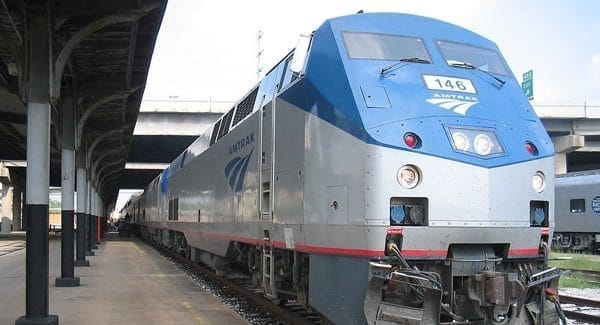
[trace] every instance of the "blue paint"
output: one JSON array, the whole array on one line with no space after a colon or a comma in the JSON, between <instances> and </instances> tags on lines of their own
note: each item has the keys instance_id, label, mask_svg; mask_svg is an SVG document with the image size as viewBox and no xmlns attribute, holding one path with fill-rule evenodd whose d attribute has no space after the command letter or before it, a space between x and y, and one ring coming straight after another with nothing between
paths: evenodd
<instances>
[{"instance_id":1,"label":"blue paint","mask_svg":"<svg viewBox=\"0 0 600 325\"><path fill-rule=\"evenodd\" d=\"M493 42L463 28L433 19L411 15L385 13L381 14L360 14L327 20L314 34L311 51L307 61L305 78L280 94L280 98L324 120L367 143L403 150L409 150L403 142L403 135L407 132L413 132L421 138L422 146L416 152L490 168L549 157L554 154L553 144L510 70L508 75L496 75L505 82L503 86L491 76L480 71L449 66L441 55L436 44L437 39L459 42L499 51ZM408 63L399 64L384 75L380 73L382 69L398 62L386 60L350 59L346 53L342 35L343 31L354 31L413 36L422 39L432 60L432 64ZM450 125L471 128L485 128L495 131L507 154L484 158L454 151L445 129ZM439 76L469 80L475 89L476 93L428 89L422 75ZM361 89L381 89L387 94L391 108L368 108ZM536 156L526 153L525 141L530 141L539 149ZM461 102L467 109L460 111ZM435 98L448 99L441 102Z\"/></svg>"}]
</instances>

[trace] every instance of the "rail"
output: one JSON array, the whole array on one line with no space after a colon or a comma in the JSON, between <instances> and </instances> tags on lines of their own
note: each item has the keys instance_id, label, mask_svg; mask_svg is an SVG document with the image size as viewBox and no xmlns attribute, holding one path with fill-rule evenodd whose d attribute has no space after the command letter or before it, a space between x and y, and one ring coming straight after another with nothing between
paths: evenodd
<instances>
[{"instance_id":1,"label":"rail","mask_svg":"<svg viewBox=\"0 0 600 325\"><path fill-rule=\"evenodd\" d=\"M582 322L587 322L593 324L600 324L600 301L580 297L565 295L559 295L559 301L563 304L572 304L576 306L577 310L571 310L563 308L563 311L566 317L570 319ZM595 314L591 314L589 311L595 312Z\"/></svg>"}]
</instances>

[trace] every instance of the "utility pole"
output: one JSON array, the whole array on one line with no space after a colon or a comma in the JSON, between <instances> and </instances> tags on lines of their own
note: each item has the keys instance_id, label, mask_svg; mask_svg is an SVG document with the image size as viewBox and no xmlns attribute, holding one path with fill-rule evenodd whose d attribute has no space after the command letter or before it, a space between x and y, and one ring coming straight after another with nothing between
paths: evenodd
<instances>
[{"instance_id":1,"label":"utility pole","mask_svg":"<svg viewBox=\"0 0 600 325\"><path fill-rule=\"evenodd\" d=\"M257 68L256 72L257 76L257 81L260 81L260 75L262 71L261 63L261 59L263 51L261 47L261 41L263 34L264 34L262 30L259 30L257 36L257 53L256 58L257 56Z\"/></svg>"}]
</instances>

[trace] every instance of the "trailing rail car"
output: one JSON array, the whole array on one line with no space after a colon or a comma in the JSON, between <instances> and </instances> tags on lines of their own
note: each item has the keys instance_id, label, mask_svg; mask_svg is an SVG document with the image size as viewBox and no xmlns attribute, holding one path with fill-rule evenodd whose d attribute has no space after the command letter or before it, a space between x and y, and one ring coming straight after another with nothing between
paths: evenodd
<instances>
[{"instance_id":1,"label":"trailing rail car","mask_svg":"<svg viewBox=\"0 0 600 325\"><path fill-rule=\"evenodd\" d=\"M569 173L557 176L555 182L556 225L553 237L552 246L554 250L563 251L568 251L585 252L598 254L600 251L600 170Z\"/></svg>"},{"instance_id":2,"label":"trailing rail car","mask_svg":"<svg viewBox=\"0 0 600 325\"><path fill-rule=\"evenodd\" d=\"M547 252L554 225L553 144L494 42L456 25L414 15L387 13L361 13L327 20L266 74L262 80L167 167L130 206L142 235L223 273L233 267L242 268L264 287L264 294L275 301L290 300L318 311L324 319L337 324L444 323L536 324L543 320L548 324L558 322L559 314L548 289L556 290L559 272L547 268Z\"/></svg>"}]
</instances>

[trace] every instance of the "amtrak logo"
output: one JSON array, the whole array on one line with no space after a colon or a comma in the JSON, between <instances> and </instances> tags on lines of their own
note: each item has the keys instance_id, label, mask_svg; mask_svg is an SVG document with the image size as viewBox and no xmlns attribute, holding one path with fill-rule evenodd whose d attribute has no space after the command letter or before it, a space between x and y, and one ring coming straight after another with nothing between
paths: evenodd
<instances>
[{"instance_id":1,"label":"amtrak logo","mask_svg":"<svg viewBox=\"0 0 600 325\"><path fill-rule=\"evenodd\" d=\"M254 132L234 143L229 147L229 155L231 155L239 150L240 150L252 143L254 143Z\"/></svg>"},{"instance_id":2,"label":"amtrak logo","mask_svg":"<svg viewBox=\"0 0 600 325\"><path fill-rule=\"evenodd\" d=\"M167 166L162 173L160 179L160 188L164 196L167 193L169 186L170 168L171 167Z\"/></svg>"},{"instance_id":3,"label":"amtrak logo","mask_svg":"<svg viewBox=\"0 0 600 325\"><path fill-rule=\"evenodd\" d=\"M429 103L454 112L462 115L466 115L467 111L474 105L479 103L476 97L460 95L450 94L440 94L436 93L432 98L425 100Z\"/></svg>"},{"instance_id":4,"label":"amtrak logo","mask_svg":"<svg viewBox=\"0 0 600 325\"><path fill-rule=\"evenodd\" d=\"M224 170L225 175L228 179L228 183L230 187L234 193L241 192L243 185L244 179L250 159L252 155L254 149L253 147L249 154L243 157L237 156L230 160L227 164Z\"/></svg>"}]
</instances>

